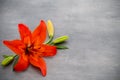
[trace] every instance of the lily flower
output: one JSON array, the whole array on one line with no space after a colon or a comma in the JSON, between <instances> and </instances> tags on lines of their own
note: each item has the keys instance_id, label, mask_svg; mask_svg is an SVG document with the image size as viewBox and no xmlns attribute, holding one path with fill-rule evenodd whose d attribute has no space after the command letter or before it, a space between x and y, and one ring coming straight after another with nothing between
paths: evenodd
<instances>
[{"instance_id":1,"label":"lily flower","mask_svg":"<svg viewBox=\"0 0 120 80\"><path fill-rule=\"evenodd\" d=\"M40 69L43 76L46 76L47 70L46 63L44 59L43 58L43 57L47 57L56 55L57 51L56 47L54 46L52 46L48 44L44 44L44 42L46 38L46 30L47 30L45 22L42 19L40 23L37 27L33 32L30 31L28 27L24 24L18 24L18 27L21 39L20 40L16 39L18 40L7 41L9 40L4 40L3 43L14 52L18 55L19 55L19 58L17 62L13 68L14 70L18 72L26 70L28 68L29 64L31 64L36 67Z\"/></svg>"}]
</instances>

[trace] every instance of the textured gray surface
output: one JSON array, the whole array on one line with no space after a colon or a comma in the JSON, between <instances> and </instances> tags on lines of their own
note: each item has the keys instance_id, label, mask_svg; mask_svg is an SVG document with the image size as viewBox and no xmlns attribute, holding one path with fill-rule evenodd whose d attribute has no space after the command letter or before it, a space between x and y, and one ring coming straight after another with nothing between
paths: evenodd
<instances>
[{"instance_id":1,"label":"textured gray surface","mask_svg":"<svg viewBox=\"0 0 120 80\"><path fill-rule=\"evenodd\" d=\"M0 61L2 61L2 55L5 54L15 54L2 44L2 40L6 40L5 39L9 40L19 38L19 35L17 29L17 24L22 22L23 23L27 24L30 28L32 30L38 25L40 20L42 19L46 20L50 19L53 21L55 28L56 32L55 37L67 34L70 38L67 44L66 45L70 48L67 50L59 50L57 55L55 57L49 58L45 58L47 65L48 69L48 73L46 77L42 77L40 72L31 66L24 72L20 73L16 73L12 71L12 64L8 67L4 68L0 66L0 80L120 80L120 0L0 0Z\"/></svg>"}]
</instances>

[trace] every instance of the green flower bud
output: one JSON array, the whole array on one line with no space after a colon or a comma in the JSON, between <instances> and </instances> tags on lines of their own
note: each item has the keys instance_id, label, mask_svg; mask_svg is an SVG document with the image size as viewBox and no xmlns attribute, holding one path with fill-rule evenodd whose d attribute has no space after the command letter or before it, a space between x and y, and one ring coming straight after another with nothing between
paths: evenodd
<instances>
[{"instance_id":1,"label":"green flower bud","mask_svg":"<svg viewBox=\"0 0 120 80\"><path fill-rule=\"evenodd\" d=\"M59 37L52 41L54 42L51 43L55 44L63 42L67 40L68 40L69 37L67 36L62 36L60 37Z\"/></svg>"},{"instance_id":2,"label":"green flower bud","mask_svg":"<svg viewBox=\"0 0 120 80\"><path fill-rule=\"evenodd\" d=\"M1 62L2 67L3 66L6 66L11 63L14 59L14 56L10 56L6 58Z\"/></svg>"}]
</instances>

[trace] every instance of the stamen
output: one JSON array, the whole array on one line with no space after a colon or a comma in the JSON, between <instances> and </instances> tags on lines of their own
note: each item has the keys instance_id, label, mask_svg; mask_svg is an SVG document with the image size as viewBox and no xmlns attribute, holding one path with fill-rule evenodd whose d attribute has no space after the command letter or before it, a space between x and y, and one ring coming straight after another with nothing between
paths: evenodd
<instances>
[{"instance_id":1,"label":"stamen","mask_svg":"<svg viewBox=\"0 0 120 80\"><path fill-rule=\"evenodd\" d=\"M29 54L29 50L28 46L25 50L25 53L28 54Z\"/></svg>"}]
</instances>

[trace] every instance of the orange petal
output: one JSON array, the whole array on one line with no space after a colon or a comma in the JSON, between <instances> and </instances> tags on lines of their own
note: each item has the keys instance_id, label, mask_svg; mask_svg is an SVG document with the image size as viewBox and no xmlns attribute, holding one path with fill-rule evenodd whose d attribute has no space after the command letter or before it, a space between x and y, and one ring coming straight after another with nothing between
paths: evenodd
<instances>
[{"instance_id":1,"label":"orange petal","mask_svg":"<svg viewBox=\"0 0 120 80\"><path fill-rule=\"evenodd\" d=\"M20 54L20 56L17 63L14 67L14 70L18 72L23 71L27 69L29 65L28 57L27 54L26 56L24 52L21 56Z\"/></svg>"},{"instance_id":2,"label":"orange petal","mask_svg":"<svg viewBox=\"0 0 120 80\"><path fill-rule=\"evenodd\" d=\"M6 40L2 42L4 43L4 44L13 51L17 54L19 55L23 53L25 48L25 45L19 40L7 41Z\"/></svg>"},{"instance_id":3,"label":"orange petal","mask_svg":"<svg viewBox=\"0 0 120 80\"><path fill-rule=\"evenodd\" d=\"M46 56L44 57L48 56L52 56L56 55L57 51L57 50L55 46L47 45L43 45L41 46L45 48L45 50L42 54L42 56Z\"/></svg>"},{"instance_id":4,"label":"orange petal","mask_svg":"<svg viewBox=\"0 0 120 80\"><path fill-rule=\"evenodd\" d=\"M33 57L32 55L28 58L31 60L29 60L32 65L39 68L40 69L43 76L46 76L47 68L46 69L46 64L43 58L39 57Z\"/></svg>"},{"instance_id":5,"label":"orange petal","mask_svg":"<svg viewBox=\"0 0 120 80\"><path fill-rule=\"evenodd\" d=\"M35 30L33 31L32 36L33 41L34 45L38 45L44 42L46 38L46 25L44 21L42 19L41 22Z\"/></svg>"},{"instance_id":6,"label":"orange petal","mask_svg":"<svg viewBox=\"0 0 120 80\"><path fill-rule=\"evenodd\" d=\"M31 43L31 33L29 29L26 25L22 24L18 24L19 31L21 39L25 44L30 45Z\"/></svg>"}]
</instances>

